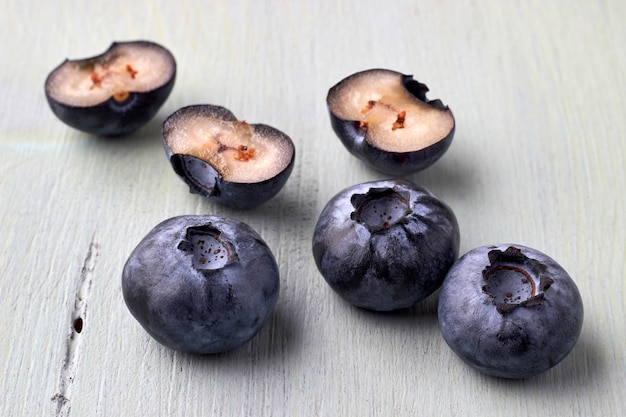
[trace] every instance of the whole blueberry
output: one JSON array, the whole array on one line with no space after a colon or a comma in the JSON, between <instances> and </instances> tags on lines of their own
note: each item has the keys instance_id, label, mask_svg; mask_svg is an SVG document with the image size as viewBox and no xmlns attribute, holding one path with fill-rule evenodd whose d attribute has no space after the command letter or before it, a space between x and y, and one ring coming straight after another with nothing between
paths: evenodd
<instances>
[{"instance_id":1,"label":"whole blueberry","mask_svg":"<svg viewBox=\"0 0 626 417\"><path fill-rule=\"evenodd\" d=\"M546 371L561 361L573 348L580 335L583 319L583 306L580 294L574 282L563 268L550 257L535 249L515 244L501 244L476 248L461 257L449 271L440 291L438 313L441 332L448 345L470 366L488 375L507 378L526 378Z\"/></svg>"},{"instance_id":2,"label":"whole blueberry","mask_svg":"<svg viewBox=\"0 0 626 417\"><path fill-rule=\"evenodd\" d=\"M439 288L448 270L457 258L460 238L458 225L454 213L448 206L425 189L405 180L386 180L359 184L346 188L331 199L321 213L314 231L312 248L315 261L320 272L332 288L342 297L356 306L370 310L387 311L409 307L425 298Z\"/></svg>"},{"instance_id":3,"label":"whole blueberry","mask_svg":"<svg viewBox=\"0 0 626 417\"><path fill-rule=\"evenodd\" d=\"M279 293L279 271L273 254L261 237L245 223L236 220L214 216L188 215L165 220L149 232L132 252L123 269L122 288L126 304L132 314L150 335L163 345L176 350L206 354L228 351L241 346L259 332L273 312Z\"/></svg>"}]
</instances>

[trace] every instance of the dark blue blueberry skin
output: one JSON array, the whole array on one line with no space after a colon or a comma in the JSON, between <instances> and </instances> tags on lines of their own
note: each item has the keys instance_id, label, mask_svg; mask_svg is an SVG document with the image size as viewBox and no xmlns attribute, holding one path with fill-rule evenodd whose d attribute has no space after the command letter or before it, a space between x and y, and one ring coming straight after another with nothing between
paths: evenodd
<instances>
[{"instance_id":1,"label":"dark blue blueberry skin","mask_svg":"<svg viewBox=\"0 0 626 417\"><path fill-rule=\"evenodd\" d=\"M563 360L573 348L580 335L584 316L581 296L574 282L564 269L550 257L537 250L517 244L501 244L479 247L462 256L449 271L440 291L438 312L440 329L446 342L469 366L491 376L516 379L529 377L545 372Z\"/></svg>"},{"instance_id":2,"label":"dark blue blueberry skin","mask_svg":"<svg viewBox=\"0 0 626 417\"><path fill-rule=\"evenodd\" d=\"M214 216L187 215L171 218L157 225L136 247L125 264L122 277L122 289L125 302L131 313L150 335L160 343L174 350L204 354L218 353L232 350L243 345L261 330L272 314L279 295L279 271L273 254L261 237L245 223L236 220Z\"/></svg>"},{"instance_id":3,"label":"dark blue blueberry skin","mask_svg":"<svg viewBox=\"0 0 626 417\"><path fill-rule=\"evenodd\" d=\"M59 102L47 95L47 100L54 114L67 125L87 133L102 136L118 136L131 133L144 125L154 117L169 95L174 85L174 78L166 84L149 92L132 92L124 102L118 102L112 98L95 106L85 107L72 106Z\"/></svg>"},{"instance_id":4,"label":"dark blue blueberry skin","mask_svg":"<svg viewBox=\"0 0 626 417\"><path fill-rule=\"evenodd\" d=\"M331 124L333 130L344 146L351 154L367 164L371 168L383 173L394 176L405 176L421 171L431 166L443 156L450 146L454 137L456 124L447 135L437 142L425 148L410 152L393 152L381 149L371 144L367 139L367 130L362 129L358 121L342 119L333 113L332 109L328 106ZM428 100L426 94L429 90L427 86L417 81L410 75L399 74L406 90L418 100L438 109L449 111L449 107L445 105L440 99ZM329 90L327 102L332 95L339 84ZM349 77L341 82L349 81ZM371 71L381 71L379 70L367 70Z\"/></svg>"},{"instance_id":5,"label":"dark blue blueberry skin","mask_svg":"<svg viewBox=\"0 0 626 417\"><path fill-rule=\"evenodd\" d=\"M275 128L262 124L256 124L252 125L257 132L270 136L281 137L290 148L292 154L290 163L278 174L270 179L253 183L242 183L227 181L210 163L191 155L173 153L167 144L166 137L178 124L177 119L184 117L185 113L194 112L204 116L229 121L238 121L233 113L224 107L211 105L192 105L180 109L167 118L164 123L162 134L165 151L175 172L188 186L191 193L200 195L212 201L225 206L237 209L249 209L259 206L272 198L283 188L292 172L295 161L295 146L289 137Z\"/></svg>"},{"instance_id":6,"label":"dark blue blueberry skin","mask_svg":"<svg viewBox=\"0 0 626 417\"><path fill-rule=\"evenodd\" d=\"M134 41L132 42L114 42L103 54L90 58L72 61L66 60L51 72L46 81L45 87L46 97L49 105L54 114L62 121L69 126L87 133L103 136L117 136L131 133L144 125L153 118L169 96L174 86L176 75L176 62L170 52L161 46L147 41ZM140 92L129 92L128 98L120 102L111 97L104 102L91 106L75 106L58 101L50 94L49 81L57 69L69 62L74 62L86 65L90 62L96 62L102 56L108 54L118 46L123 44L134 44L149 45L160 50L171 58L172 67L171 68L172 74L166 83L150 91Z\"/></svg>"},{"instance_id":7,"label":"dark blue blueberry skin","mask_svg":"<svg viewBox=\"0 0 626 417\"><path fill-rule=\"evenodd\" d=\"M319 270L331 287L342 297L354 305L366 309L381 311L389 311L409 307L422 300L439 288L447 272L458 256L460 235L457 221L453 212L448 206L425 189L405 180L387 180L359 184L345 189L330 200L321 213L315 228L312 245L314 259Z\"/></svg>"},{"instance_id":8,"label":"dark blue blueberry skin","mask_svg":"<svg viewBox=\"0 0 626 417\"><path fill-rule=\"evenodd\" d=\"M365 131L352 121L341 120L331 113L331 124L334 131L341 140L345 148L352 154L376 171L393 176L401 176L413 174L429 167L441 158L451 145L454 136L455 128L442 140L430 146L420 150L411 152L392 152L380 149L370 144L365 138Z\"/></svg>"}]
</instances>

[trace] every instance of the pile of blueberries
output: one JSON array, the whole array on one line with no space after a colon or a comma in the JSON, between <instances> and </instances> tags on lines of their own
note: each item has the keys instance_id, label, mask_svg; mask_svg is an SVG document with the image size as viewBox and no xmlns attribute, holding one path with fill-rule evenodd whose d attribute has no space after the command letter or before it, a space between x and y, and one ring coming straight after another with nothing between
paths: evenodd
<instances>
[{"instance_id":1,"label":"pile of blueberries","mask_svg":"<svg viewBox=\"0 0 626 417\"><path fill-rule=\"evenodd\" d=\"M439 291L438 320L444 340L468 365L484 373L503 378L525 378L547 371L567 356L580 336L583 318L582 300L576 285L564 269L550 257L534 249L517 244L501 244L477 247L459 258L460 231L453 209L426 189L398 177L420 171L435 163L450 147L456 126L451 110L439 100L427 100L428 87L406 74L375 68L349 76L328 90L327 102L332 127L348 151L378 171L396 178L348 186L332 198L321 212L313 233L312 252L319 272L338 295L357 307L380 312L408 308ZM155 340L175 350L206 354L229 351L245 344L261 330L273 313L279 294L279 270L272 251L258 233L240 220L208 215L183 215L165 220L150 231L132 252L124 266L122 280L123 297L131 313ZM294 167L295 149L291 138L272 127L238 120L230 111L220 106L197 105L181 108L164 121L162 133L165 152L173 168L193 192L233 208L249 209L264 203L280 191ZM117 135L131 132L150 120L169 96L174 84L176 65L173 55L159 44L143 41L113 43L105 53L91 58L64 62L49 75L44 89L52 111L69 126L94 134Z\"/></svg>"}]
</instances>

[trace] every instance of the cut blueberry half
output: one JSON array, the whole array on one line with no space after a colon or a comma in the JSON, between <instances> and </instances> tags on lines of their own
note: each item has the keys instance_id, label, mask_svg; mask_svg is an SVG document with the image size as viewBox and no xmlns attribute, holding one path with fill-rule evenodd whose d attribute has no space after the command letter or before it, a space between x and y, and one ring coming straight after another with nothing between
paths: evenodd
<instances>
[{"instance_id":1,"label":"cut blueberry half","mask_svg":"<svg viewBox=\"0 0 626 417\"><path fill-rule=\"evenodd\" d=\"M388 311L409 307L422 300L439 288L447 272L458 256L460 234L455 215L448 206L425 189L405 180L387 180L360 184L346 188L330 200L321 213L315 227L312 245L313 255L318 269L332 289L355 306L371 310Z\"/></svg>"},{"instance_id":2,"label":"cut blueberry half","mask_svg":"<svg viewBox=\"0 0 626 417\"><path fill-rule=\"evenodd\" d=\"M206 354L229 351L244 344L260 331L274 310L279 295L279 271L273 254L261 237L249 226L237 220L214 216L187 215L171 218L159 224L147 234L132 252L123 268L122 287L124 299L131 313L148 333L161 344L175 350Z\"/></svg>"},{"instance_id":3,"label":"cut blueberry half","mask_svg":"<svg viewBox=\"0 0 626 417\"><path fill-rule=\"evenodd\" d=\"M476 248L461 257L450 270L445 279L440 292L438 312L440 328L445 341L467 364L484 373L494 376L508 378L525 378L547 371L565 358L574 346L580 335L583 319L583 306L580 294L574 282L564 269L551 258L537 250L516 244L503 244Z\"/></svg>"},{"instance_id":4,"label":"cut blueberry half","mask_svg":"<svg viewBox=\"0 0 626 417\"><path fill-rule=\"evenodd\" d=\"M348 151L377 170L392 175L402 175L414 173L424 169L436 162L448 149L454 136L455 122L452 111L439 100L430 100L426 98L427 86L413 79L412 76L385 69L373 69L354 74L341 81L330 89L327 96L327 101L332 127Z\"/></svg>"},{"instance_id":5,"label":"cut blueberry half","mask_svg":"<svg viewBox=\"0 0 626 417\"><path fill-rule=\"evenodd\" d=\"M263 124L250 124L239 120L228 110L223 107L211 105L193 105L179 109L165 120L162 133L165 150L174 170L188 185L191 192L196 193L222 204L235 208L252 208L265 202L279 192L286 182L293 169L295 157L295 148L291 139L279 130Z\"/></svg>"},{"instance_id":6,"label":"cut blueberry half","mask_svg":"<svg viewBox=\"0 0 626 417\"><path fill-rule=\"evenodd\" d=\"M52 111L58 118L71 127L93 134L109 136L127 134L139 128L152 119L169 95L173 88L176 75L176 62L170 51L158 44L146 41L131 41L127 42L114 42L107 51L95 57L73 60L67 59L51 72L45 81L45 94Z\"/></svg>"}]
</instances>

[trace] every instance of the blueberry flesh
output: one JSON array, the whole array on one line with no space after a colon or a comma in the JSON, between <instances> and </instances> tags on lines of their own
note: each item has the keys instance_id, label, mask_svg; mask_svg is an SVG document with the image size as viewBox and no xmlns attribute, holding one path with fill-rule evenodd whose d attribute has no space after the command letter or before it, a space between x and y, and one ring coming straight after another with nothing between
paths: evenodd
<instances>
[{"instance_id":1,"label":"blueberry flesh","mask_svg":"<svg viewBox=\"0 0 626 417\"><path fill-rule=\"evenodd\" d=\"M427 86L415 80L412 76L385 69L371 69L354 74L339 82L328 91L327 102L332 128L349 152L376 170L391 175L398 176L410 174L420 171L434 164L448 149L451 144L455 130L455 121L451 110L438 99L428 100L425 95L429 90Z\"/></svg>"},{"instance_id":2,"label":"blueberry flesh","mask_svg":"<svg viewBox=\"0 0 626 417\"><path fill-rule=\"evenodd\" d=\"M425 189L405 180L398 179L363 183L346 188L331 199L321 213L315 227L312 245L313 255L318 269L333 290L355 306L376 311L389 311L409 307L422 300L439 288L447 272L458 256L460 235L457 221L453 212L447 205Z\"/></svg>"},{"instance_id":3,"label":"blueberry flesh","mask_svg":"<svg viewBox=\"0 0 626 417\"><path fill-rule=\"evenodd\" d=\"M580 294L574 282L564 269L550 257L532 248L514 244L502 244L475 248L461 257L449 271L440 291L438 312L440 329L447 344L470 366L488 375L506 378L526 378L547 371L567 356L579 338L583 321L583 306Z\"/></svg>"},{"instance_id":4,"label":"blueberry flesh","mask_svg":"<svg viewBox=\"0 0 626 417\"><path fill-rule=\"evenodd\" d=\"M90 58L64 61L50 73L45 82L45 94L51 110L61 121L74 128L88 133L105 136L123 135L134 131L152 119L168 97L173 88L176 76L176 62L170 51L158 44L146 41L131 41L129 42L114 42L104 53Z\"/></svg>"},{"instance_id":5,"label":"blueberry flesh","mask_svg":"<svg viewBox=\"0 0 626 417\"><path fill-rule=\"evenodd\" d=\"M225 107L205 104L183 107L174 113L165 120L162 133L164 148L174 170L189 186L190 192L199 194L214 202L238 209L249 209L264 203L273 197L283 188L293 169L295 158L295 146L289 137L275 128L262 124L249 124L244 121L240 121Z\"/></svg>"},{"instance_id":6,"label":"blueberry flesh","mask_svg":"<svg viewBox=\"0 0 626 417\"><path fill-rule=\"evenodd\" d=\"M279 294L279 271L273 254L261 237L245 223L233 219L204 215L186 215L165 220L150 231L132 252L123 269L122 282L123 297L130 312L150 335L160 343L174 350L204 354L226 352L242 346L260 331L273 313Z\"/></svg>"}]
</instances>

